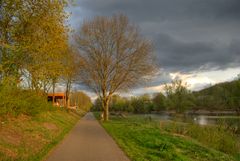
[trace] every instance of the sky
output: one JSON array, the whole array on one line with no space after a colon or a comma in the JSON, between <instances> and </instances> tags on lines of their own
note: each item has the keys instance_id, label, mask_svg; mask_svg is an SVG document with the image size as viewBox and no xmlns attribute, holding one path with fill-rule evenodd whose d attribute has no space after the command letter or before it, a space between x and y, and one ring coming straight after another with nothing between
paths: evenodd
<instances>
[{"instance_id":1,"label":"sky","mask_svg":"<svg viewBox=\"0 0 240 161\"><path fill-rule=\"evenodd\" d=\"M120 13L129 17L130 21L138 25L143 36L151 40L154 44L156 58L159 65L159 71L150 82L146 83L140 87L128 91L125 95L140 95L144 93L154 93L163 91L163 84L171 82L174 79L181 79L188 84L189 90L198 90L220 82L233 80L240 72L240 0L75 0L74 5L68 7L67 11L72 12L68 22L72 28L77 31L80 28L83 21L91 19L95 16L109 16ZM83 88L89 94L94 98L94 94L90 93L87 89Z\"/></svg>"}]
</instances>

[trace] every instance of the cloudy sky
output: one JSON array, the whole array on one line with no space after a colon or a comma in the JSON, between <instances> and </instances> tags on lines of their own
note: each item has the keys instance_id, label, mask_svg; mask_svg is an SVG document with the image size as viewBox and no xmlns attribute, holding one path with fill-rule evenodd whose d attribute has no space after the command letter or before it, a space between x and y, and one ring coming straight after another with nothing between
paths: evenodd
<instances>
[{"instance_id":1,"label":"cloudy sky","mask_svg":"<svg viewBox=\"0 0 240 161\"><path fill-rule=\"evenodd\" d=\"M162 84L167 83L176 78L180 78L187 82L191 90L198 90L209 85L234 79L240 72L240 0L76 0L74 5L67 9L72 13L69 21L70 25L76 30L80 27L82 22L86 19L90 19L96 16L110 16L117 13L125 14L133 22L139 26L143 35L154 42L156 56L160 66L160 72L152 81L138 89L131 90L130 94L154 93L162 90Z\"/></svg>"}]
</instances>

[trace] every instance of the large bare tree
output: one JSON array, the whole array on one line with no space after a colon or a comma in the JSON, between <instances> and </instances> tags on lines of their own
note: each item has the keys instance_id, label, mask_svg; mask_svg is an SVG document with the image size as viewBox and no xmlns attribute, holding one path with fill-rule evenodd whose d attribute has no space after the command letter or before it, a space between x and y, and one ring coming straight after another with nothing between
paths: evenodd
<instances>
[{"instance_id":1,"label":"large bare tree","mask_svg":"<svg viewBox=\"0 0 240 161\"><path fill-rule=\"evenodd\" d=\"M102 103L104 114L104 120L108 121L109 101L113 93L131 88L143 82L144 79L150 78L154 69L152 53L152 43L141 36L138 29L134 24L130 23L127 17L122 15L116 15L112 17L97 17L89 21L85 21L76 36L76 45L79 51L81 59L80 75L82 82L94 91L99 97Z\"/></svg>"}]
</instances>

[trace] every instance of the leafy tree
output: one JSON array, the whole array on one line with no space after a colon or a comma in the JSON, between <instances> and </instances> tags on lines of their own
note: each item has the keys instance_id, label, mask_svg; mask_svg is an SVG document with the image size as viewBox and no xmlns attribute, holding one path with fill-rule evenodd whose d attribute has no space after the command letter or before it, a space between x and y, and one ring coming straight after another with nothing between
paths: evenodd
<instances>
[{"instance_id":1,"label":"leafy tree","mask_svg":"<svg viewBox=\"0 0 240 161\"><path fill-rule=\"evenodd\" d=\"M1 0L0 3L0 54L1 68L0 66L1 72L1 77L2 83L7 81L8 82L15 83L16 85L16 82L19 77L18 68L19 70L20 65L18 61L16 60L20 60L19 52L18 51L16 47L16 44L14 36L18 31L20 22L18 20L19 16L20 6L22 2L20 1L14 2L16 1L10 0Z\"/></svg>"},{"instance_id":2,"label":"leafy tree","mask_svg":"<svg viewBox=\"0 0 240 161\"><path fill-rule=\"evenodd\" d=\"M93 111L101 111L102 109L102 104L100 98L97 98L94 102L94 104L92 108Z\"/></svg>"},{"instance_id":3,"label":"leafy tree","mask_svg":"<svg viewBox=\"0 0 240 161\"><path fill-rule=\"evenodd\" d=\"M190 91L186 89L187 84L182 84L184 83L180 80L175 80L169 85L166 84L164 88L167 96L167 103L169 107L176 110L176 112L180 113L185 111L188 108L192 106L194 106L193 96Z\"/></svg>"},{"instance_id":4,"label":"leafy tree","mask_svg":"<svg viewBox=\"0 0 240 161\"><path fill-rule=\"evenodd\" d=\"M230 110L228 109L239 111L240 103L239 104L240 92L240 82L237 78L235 81L229 82L220 83L213 86L194 93L194 94L196 98L196 104L198 108L204 108L210 110Z\"/></svg>"},{"instance_id":5,"label":"leafy tree","mask_svg":"<svg viewBox=\"0 0 240 161\"><path fill-rule=\"evenodd\" d=\"M38 91L42 89L46 84L50 84L59 77L63 69L62 62L65 53L68 47L67 29L64 23L66 16L64 9L66 2L64 1L50 1L42 0L30 4L31 11L35 13L33 14L30 12L27 16L27 22L24 21L23 26L25 23L25 29L23 33L23 38L19 40L23 45L22 50L26 58L24 67L30 74L31 84L31 88Z\"/></svg>"},{"instance_id":6,"label":"leafy tree","mask_svg":"<svg viewBox=\"0 0 240 161\"><path fill-rule=\"evenodd\" d=\"M110 105L110 109L114 111L125 111L127 106L127 100L124 98L118 95L113 95L111 98L109 105Z\"/></svg>"},{"instance_id":7,"label":"leafy tree","mask_svg":"<svg viewBox=\"0 0 240 161\"><path fill-rule=\"evenodd\" d=\"M0 0L0 92L1 98L6 98L1 107L6 107L10 111L24 111L24 108L28 108L28 112L37 108L43 107L47 104L45 95L42 95L48 92L53 84L54 87L57 81L58 82L63 70L63 61L66 57L65 53L68 48L68 35L69 29L65 22L67 15L65 8L68 3L68 0L55 0L51 1L47 0ZM12 97L13 94L15 99L7 99ZM6 94L7 89L12 89ZM43 102L42 106L36 105ZM38 98L40 93L42 96Z\"/></svg>"},{"instance_id":8,"label":"leafy tree","mask_svg":"<svg viewBox=\"0 0 240 161\"><path fill-rule=\"evenodd\" d=\"M229 91L228 96L226 100L227 100L227 105L232 109L236 110L237 113L240 114L240 79L237 79L239 80L233 82L234 88L230 88L228 89Z\"/></svg>"},{"instance_id":9,"label":"leafy tree","mask_svg":"<svg viewBox=\"0 0 240 161\"><path fill-rule=\"evenodd\" d=\"M154 110L158 111L163 110L167 108L166 102L166 98L162 93L158 93L153 97L154 109Z\"/></svg>"},{"instance_id":10,"label":"leafy tree","mask_svg":"<svg viewBox=\"0 0 240 161\"><path fill-rule=\"evenodd\" d=\"M67 17L64 7L67 5L67 1L63 0L58 1L38 0L39 1L31 0L1 0L0 3L1 8L0 13L0 37L1 75L2 81L6 80L11 83L17 85L23 76L30 81L29 86L36 91L45 90L46 93L49 88L50 80L61 72L61 62L64 51L67 49L68 43L68 37L67 35L68 29L64 22Z\"/></svg>"},{"instance_id":11,"label":"leafy tree","mask_svg":"<svg viewBox=\"0 0 240 161\"><path fill-rule=\"evenodd\" d=\"M113 94L118 91L126 90L143 82L143 80L148 78L152 74L154 69L152 55L152 44L141 36L140 35L137 27L129 22L127 17L121 15L117 15L110 18L106 17L97 17L90 21L85 21L76 37L76 45L80 52L81 62L80 74L82 82L95 92L101 100L104 113L104 120L107 121L109 113L109 102Z\"/></svg>"},{"instance_id":12,"label":"leafy tree","mask_svg":"<svg viewBox=\"0 0 240 161\"><path fill-rule=\"evenodd\" d=\"M92 103L90 97L83 92L73 92L75 93L71 93L70 98L70 102L71 106L76 106L80 109L85 110L83 111L87 111L92 107Z\"/></svg>"},{"instance_id":13,"label":"leafy tree","mask_svg":"<svg viewBox=\"0 0 240 161\"><path fill-rule=\"evenodd\" d=\"M134 112L137 113L150 113L148 112L152 111L153 107L153 104L152 104L150 96L146 94L144 94L144 95L136 97L132 97L130 101L131 101L131 105L134 109Z\"/></svg>"}]
</instances>

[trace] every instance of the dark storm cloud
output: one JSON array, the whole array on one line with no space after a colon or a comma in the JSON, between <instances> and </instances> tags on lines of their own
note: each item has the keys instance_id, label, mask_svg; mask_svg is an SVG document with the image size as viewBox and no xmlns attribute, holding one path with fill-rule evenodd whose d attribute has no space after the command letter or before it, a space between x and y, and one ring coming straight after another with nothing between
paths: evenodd
<instances>
[{"instance_id":1,"label":"dark storm cloud","mask_svg":"<svg viewBox=\"0 0 240 161\"><path fill-rule=\"evenodd\" d=\"M149 1L143 0L84 0L79 0L78 3L81 7L92 11L98 14L107 15L118 12L123 12L127 14L137 20L142 21L170 20L179 20L188 18L190 19L201 18L208 19L217 18L238 19L240 15L240 9L239 11L240 4L240 0L147 0Z\"/></svg>"},{"instance_id":2,"label":"dark storm cloud","mask_svg":"<svg viewBox=\"0 0 240 161\"><path fill-rule=\"evenodd\" d=\"M240 41L238 40L232 41L229 45L223 44L225 45L219 45L221 44L206 41L202 41L186 42L182 40L178 40L173 37L169 35L163 34L157 34L155 41L158 53L157 57L160 65L168 69L178 70L181 71L195 70L201 67L203 69L212 68L216 69L217 68L223 68L235 66L239 65L240 61Z\"/></svg>"},{"instance_id":3,"label":"dark storm cloud","mask_svg":"<svg viewBox=\"0 0 240 161\"><path fill-rule=\"evenodd\" d=\"M154 79L151 79L153 80L149 82L148 81L147 86L158 86L160 84L164 84L168 83L172 81L172 78L171 78L169 73L166 71L162 70L156 75L155 75Z\"/></svg>"},{"instance_id":4,"label":"dark storm cloud","mask_svg":"<svg viewBox=\"0 0 240 161\"><path fill-rule=\"evenodd\" d=\"M230 45L230 51L229 52L233 54L237 54L235 55L239 57L240 55L240 39L238 40L233 40Z\"/></svg>"},{"instance_id":5,"label":"dark storm cloud","mask_svg":"<svg viewBox=\"0 0 240 161\"><path fill-rule=\"evenodd\" d=\"M87 13L81 18L88 18L97 15L103 15L110 16L115 13L123 13L130 17L131 20L138 24L143 31L143 34L153 40L157 49L156 53L162 68L167 69L188 71L195 70L201 67L202 68L214 67L223 68L239 63L239 59L237 58L240 54L238 45L240 37L240 0L147 0L96 0L78 0L77 3L80 6L79 11L75 8L72 12L81 12L85 11ZM77 15L73 13L74 14L76 20Z\"/></svg>"},{"instance_id":6,"label":"dark storm cloud","mask_svg":"<svg viewBox=\"0 0 240 161\"><path fill-rule=\"evenodd\" d=\"M69 10L73 11L71 22L74 26L84 19L87 19L97 15L110 16L117 13L122 13L128 16L130 20L139 25L142 30L143 35L150 39L152 39L155 45L156 53L161 69L166 72L150 84L155 85L168 82L171 80L168 72L175 72L179 71L186 72L190 72L202 70L224 69L230 67L240 66L240 0L77 0L77 6L73 7Z\"/></svg>"}]
</instances>

